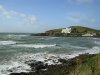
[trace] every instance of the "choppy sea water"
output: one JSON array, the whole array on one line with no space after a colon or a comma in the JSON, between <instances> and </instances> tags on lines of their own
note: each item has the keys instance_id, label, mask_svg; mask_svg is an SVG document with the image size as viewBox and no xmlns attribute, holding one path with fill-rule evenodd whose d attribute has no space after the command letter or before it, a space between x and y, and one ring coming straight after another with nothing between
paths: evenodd
<instances>
[{"instance_id":1,"label":"choppy sea water","mask_svg":"<svg viewBox=\"0 0 100 75\"><path fill-rule=\"evenodd\" d=\"M49 65L61 64L57 59L61 58L66 59L66 60L74 57L79 55L80 54L88 53L92 54L99 53L100 51L100 38L81 37L53 37L37 36L31 36L28 34L0 34L0 75L8 75L13 72L17 73L24 72L29 72L31 70L30 66L29 66L24 62L33 60L40 61L41 61L48 64Z\"/></svg>"}]
</instances>

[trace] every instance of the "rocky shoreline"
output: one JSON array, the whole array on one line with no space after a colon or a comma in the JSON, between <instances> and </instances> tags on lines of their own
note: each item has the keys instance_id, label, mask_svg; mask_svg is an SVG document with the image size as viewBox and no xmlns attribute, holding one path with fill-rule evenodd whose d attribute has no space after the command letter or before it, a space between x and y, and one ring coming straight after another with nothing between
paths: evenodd
<instances>
[{"instance_id":1,"label":"rocky shoreline","mask_svg":"<svg viewBox=\"0 0 100 75\"><path fill-rule=\"evenodd\" d=\"M24 62L26 63L31 67L31 71L27 73L22 72L20 73L12 73L9 75L69 75L70 72L74 70L75 70L75 69L77 65L77 64L81 63L81 64L86 62L87 60L88 59L93 57L97 55L95 54L82 54L78 56L77 57L66 60L64 59L59 59L57 60L63 64L52 65L44 64L43 62L39 61L31 61L31 64L30 61Z\"/></svg>"}]
</instances>

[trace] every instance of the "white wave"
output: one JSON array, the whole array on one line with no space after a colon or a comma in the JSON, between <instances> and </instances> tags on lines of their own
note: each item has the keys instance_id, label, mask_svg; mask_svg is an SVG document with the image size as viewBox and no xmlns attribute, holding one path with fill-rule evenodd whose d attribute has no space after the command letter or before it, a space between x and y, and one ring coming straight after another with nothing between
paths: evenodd
<instances>
[{"instance_id":1,"label":"white wave","mask_svg":"<svg viewBox=\"0 0 100 75\"><path fill-rule=\"evenodd\" d=\"M30 66L25 63L27 61L35 60L38 61L44 62L44 64L53 65L57 64L61 64L62 63L58 62L59 57L53 54L41 53L37 53L35 54L24 54L22 55L21 53L21 56L16 56L16 59L12 59L8 64L0 65L0 74L3 75L9 75L10 73L14 73L27 72L31 71L31 70Z\"/></svg>"},{"instance_id":2,"label":"white wave","mask_svg":"<svg viewBox=\"0 0 100 75\"><path fill-rule=\"evenodd\" d=\"M16 44L18 42L7 40L9 41L0 41L0 45L5 45Z\"/></svg>"},{"instance_id":3,"label":"white wave","mask_svg":"<svg viewBox=\"0 0 100 75\"><path fill-rule=\"evenodd\" d=\"M14 73L27 72L31 71L30 65L29 67L28 65L17 61L15 62L16 61L12 61L8 64L0 65L0 75L9 75L10 73Z\"/></svg>"},{"instance_id":4,"label":"white wave","mask_svg":"<svg viewBox=\"0 0 100 75\"><path fill-rule=\"evenodd\" d=\"M16 59L14 57L8 64L0 65L0 74L3 75L7 75L13 72L16 73L24 72L28 72L32 70L31 69L30 66L25 63L26 61L30 61L31 64L33 61L31 63L31 60L40 61L45 63L43 64L53 65L57 64L61 64L61 61L60 63L58 59L62 58L60 59L67 59L65 60L73 58L80 55L81 54L89 53L90 54L95 54L100 52L100 47L96 46L92 47L92 48L82 51L79 52L77 51L70 54L64 53L66 54L53 54L45 52L46 53L35 53L37 54L30 53L32 54L28 53L24 53L26 54L21 53L20 56L18 53L16 57L15 55Z\"/></svg>"},{"instance_id":5,"label":"white wave","mask_svg":"<svg viewBox=\"0 0 100 75\"><path fill-rule=\"evenodd\" d=\"M6 36L11 37L18 37L18 36L22 37L29 36L27 35L20 35L10 34Z\"/></svg>"},{"instance_id":6,"label":"white wave","mask_svg":"<svg viewBox=\"0 0 100 75\"><path fill-rule=\"evenodd\" d=\"M91 54L95 54L100 53L100 47L96 46L95 46L91 48L83 51L77 52L75 52L69 55L61 55L62 58L69 58L67 59L73 58L80 55L81 54L87 54L85 53Z\"/></svg>"},{"instance_id":7,"label":"white wave","mask_svg":"<svg viewBox=\"0 0 100 75\"><path fill-rule=\"evenodd\" d=\"M85 51L87 53L91 54L95 54L100 53L100 47L96 46L92 47L92 48Z\"/></svg>"},{"instance_id":8,"label":"white wave","mask_svg":"<svg viewBox=\"0 0 100 75\"><path fill-rule=\"evenodd\" d=\"M61 37L49 37L49 39L56 39Z\"/></svg>"},{"instance_id":9,"label":"white wave","mask_svg":"<svg viewBox=\"0 0 100 75\"><path fill-rule=\"evenodd\" d=\"M51 40L56 39L61 37L43 37L41 38L37 38L40 39Z\"/></svg>"},{"instance_id":10,"label":"white wave","mask_svg":"<svg viewBox=\"0 0 100 75\"><path fill-rule=\"evenodd\" d=\"M6 36L9 38L13 38L16 39L17 37L17 39L22 37L26 37L30 35L19 35L11 34Z\"/></svg>"},{"instance_id":11,"label":"white wave","mask_svg":"<svg viewBox=\"0 0 100 75\"><path fill-rule=\"evenodd\" d=\"M68 59L73 58L80 55L81 54L87 54L85 53L91 54L95 54L100 53L100 47L99 46L95 46L91 48L83 51L73 53L70 55L66 55L70 58Z\"/></svg>"},{"instance_id":12,"label":"white wave","mask_svg":"<svg viewBox=\"0 0 100 75\"><path fill-rule=\"evenodd\" d=\"M60 57L59 56L55 54L41 53L37 53L35 54L28 54L20 56L18 58L19 61L24 61L22 62L27 61L34 60L43 62L48 64L49 65L60 64L58 61L58 60ZM55 61L55 62L54 63L54 61Z\"/></svg>"},{"instance_id":13,"label":"white wave","mask_svg":"<svg viewBox=\"0 0 100 75\"><path fill-rule=\"evenodd\" d=\"M73 58L80 55L80 54L84 54L88 53L91 54L95 54L100 52L100 47L96 46L95 46L91 48L86 50L78 51L74 51L74 52L70 54L66 53L61 54L57 54L45 53L47 52L43 53L29 54L25 54L17 58L20 60L25 61L29 61L34 59L34 60L43 62L48 64L49 65L62 64L57 60L61 58L62 59L67 59L65 60Z\"/></svg>"},{"instance_id":14,"label":"white wave","mask_svg":"<svg viewBox=\"0 0 100 75\"><path fill-rule=\"evenodd\" d=\"M58 64L56 65L61 64L61 61L60 63L58 59L63 59L67 60L75 57L80 55L81 54L89 53L90 54L95 54L100 52L100 47L96 46L94 47L93 48L78 52L79 51L74 52L70 54L64 53L66 54L53 54L45 52L46 53L36 53L34 54L30 53L32 54L28 53L24 53L26 54L21 53L19 56L17 53L16 59L13 58L10 63L11 64L5 65L0 65L0 71L1 75L7 75L13 72L16 73L24 72L28 72L32 70L31 69L29 65L26 65L28 64L24 62L29 61L29 63L30 63L34 62L32 60L36 61L40 61L44 63L44 64L53 65Z\"/></svg>"},{"instance_id":15,"label":"white wave","mask_svg":"<svg viewBox=\"0 0 100 75\"><path fill-rule=\"evenodd\" d=\"M56 39L61 37L48 37L44 39L47 40L51 40Z\"/></svg>"},{"instance_id":16,"label":"white wave","mask_svg":"<svg viewBox=\"0 0 100 75\"><path fill-rule=\"evenodd\" d=\"M27 47L32 48L30 47L36 48L40 48L53 47L57 45L55 44L50 45L40 44L19 44L17 45L13 45L13 47Z\"/></svg>"}]
</instances>

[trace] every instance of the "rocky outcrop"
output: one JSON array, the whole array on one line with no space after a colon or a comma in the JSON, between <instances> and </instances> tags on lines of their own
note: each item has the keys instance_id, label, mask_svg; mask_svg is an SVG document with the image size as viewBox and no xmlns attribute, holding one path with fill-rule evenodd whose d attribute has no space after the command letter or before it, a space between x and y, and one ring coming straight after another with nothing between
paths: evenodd
<instances>
[{"instance_id":1,"label":"rocky outcrop","mask_svg":"<svg viewBox=\"0 0 100 75\"><path fill-rule=\"evenodd\" d=\"M75 70L76 66L77 68L78 63L82 64L86 62L88 58L89 59L97 55L92 54L94 55L84 54L79 56L78 56L74 58L68 60L62 59L58 59L60 63L61 62L63 64L55 65L50 65L44 64L44 63L39 61L37 62L29 63L30 61L25 62L30 65L32 69L32 70L31 72L27 73L22 73L24 72L20 73L12 73L9 75L69 75L70 72L74 70ZM34 70L35 68L35 71L33 71Z\"/></svg>"}]
</instances>

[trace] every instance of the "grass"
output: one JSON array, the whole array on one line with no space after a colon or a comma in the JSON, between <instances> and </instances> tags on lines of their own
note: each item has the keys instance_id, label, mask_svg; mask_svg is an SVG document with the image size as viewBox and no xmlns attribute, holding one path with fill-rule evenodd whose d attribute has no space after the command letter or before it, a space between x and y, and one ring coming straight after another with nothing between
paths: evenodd
<instances>
[{"instance_id":1,"label":"grass","mask_svg":"<svg viewBox=\"0 0 100 75\"><path fill-rule=\"evenodd\" d=\"M95 37L100 37L100 30L98 30L86 27L78 26L71 26L71 33L66 35L61 33L61 32L63 28L50 30L45 32L46 35L51 36L82 36L83 34L90 33L96 33Z\"/></svg>"},{"instance_id":2,"label":"grass","mask_svg":"<svg viewBox=\"0 0 100 75\"><path fill-rule=\"evenodd\" d=\"M69 73L71 74L68 75L100 75L100 54L97 54L97 55L91 58L87 58L85 62L86 63L81 63L79 60L77 63L77 67L75 68L76 69Z\"/></svg>"}]
</instances>

